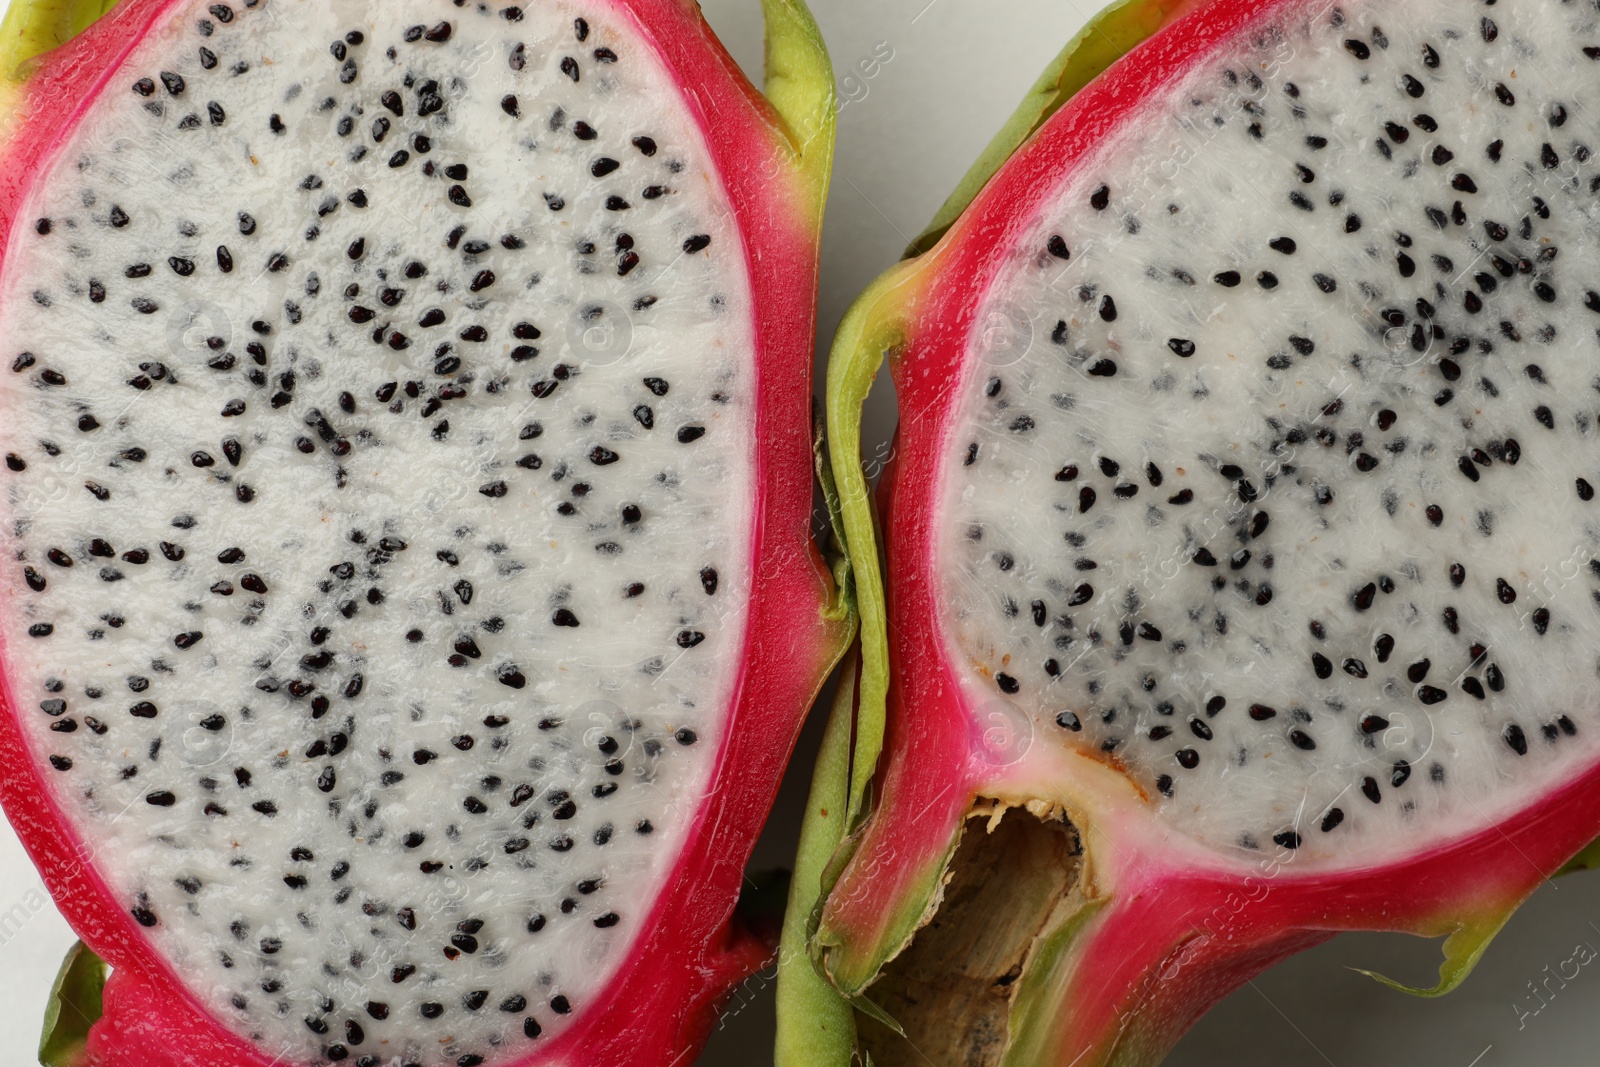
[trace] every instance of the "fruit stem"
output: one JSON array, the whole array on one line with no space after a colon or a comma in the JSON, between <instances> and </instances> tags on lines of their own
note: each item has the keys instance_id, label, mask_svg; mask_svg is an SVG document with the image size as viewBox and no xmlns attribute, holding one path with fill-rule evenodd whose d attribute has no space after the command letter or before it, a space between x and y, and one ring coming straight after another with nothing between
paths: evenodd
<instances>
[{"instance_id":1,"label":"fruit stem","mask_svg":"<svg viewBox=\"0 0 1600 1067\"><path fill-rule=\"evenodd\" d=\"M786 126L790 144L814 200L811 216L820 224L831 178L837 112L832 65L819 28L803 0L761 0L765 21L765 95Z\"/></svg>"},{"instance_id":2,"label":"fruit stem","mask_svg":"<svg viewBox=\"0 0 1600 1067\"><path fill-rule=\"evenodd\" d=\"M908 247L904 255L911 259L931 250L1016 150L1081 90L1127 53L1199 4L1197 0L1116 0L1091 19L1046 68L1017 108L972 165L926 229Z\"/></svg>"},{"instance_id":3,"label":"fruit stem","mask_svg":"<svg viewBox=\"0 0 1600 1067\"><path fill-rule=\"evenodd\" d=\"M26 64L35 57L59 46L76 36L113 7L117 0L14 0L0 25L0 81L16 83L26 80Z\"/></svg>"},{"instance_id":4,"label":"fruit stem","mask_svg":"<svg viewBox=\"0 0 1600 1067\"><path fill-rule=\"evenodd\" d=\"M102 994L108 972L105 963L79 940L69 949L53 984L47 1001L37 1059L43 1067L78 1067L85 1062L85 1048L90 1027L103 1015Z\"/></svg>"},{"instance_id":5,"label":"fruit stem","mask_svg":"<svg viewBox=\"0 0 1600 1067\"><path fill-rule=\"evenodd\" d=\"M859 650L853 647L837 673L837 687L814 772L798 850L780 947L776 1001L778 1034L775 1052L775 1067L833 1067L849 1063L855 1046L854 1014L848 1001L821 975L811 960L808 944L819 914L823 879L828 863L845 836L850 786L851 742L859 668Z\"/></svg>"},{"instance_id":6,"label":"fruit stem","mask_svg":"<svg viewBox=\"0 0 1600 1067\"><path fill-rule=\"evenodd\" d=\"M859 821L883 745L889 665L885 595L871 494L861 452L862 409L888 352L903 345L918 272L903 265L887 272L862 294L842 319L829 357L827 418L832 464L861 625L861 677L848 813L852 826Z\"/></svg>"},{"instance_id":7,"label":"fruit stem","mask_svg":"<svg viewBox=\"0 0 1600 1067\"><path fill-rule=\"evenodd\" d=\"M826 420L821 404L813 400L813 454L814 470L828 518L830 539L820 547L829 566L834 582L834 600L825 613L832 619L849 619L854 624L856 609L856 601L848 553L841 499L833 473L827 441Z\"/></svg>"}]
</instances>

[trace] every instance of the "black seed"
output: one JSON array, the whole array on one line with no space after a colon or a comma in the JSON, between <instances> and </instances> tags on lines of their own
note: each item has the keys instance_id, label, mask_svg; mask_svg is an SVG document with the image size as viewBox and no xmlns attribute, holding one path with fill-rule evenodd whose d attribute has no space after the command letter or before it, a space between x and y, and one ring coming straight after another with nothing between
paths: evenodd
<instances>
[{"instance_id":1,"label":"black seed","mask_svg":"<svg viewBox=\"0 0 1600 1067\"><path fill-rule=\"evenodd\" d=\"M1277 713L1275 709L1269 706L1257 703L1250 706L1248 712L1251 718L1256 721L1264 721L1269 720L1275 717Z\"/></svg>"},{"instance_id":2,"label":"black seed","mask_svg":"<svg viewBox=\"0 0 1600 1067\"><path fill-rule=\"evenodd\" d=\"M1490 664L1485 670L1485 680L1490 690L1497 692L1503 691L1505 682L1503 674L1496 664Z\"/></svg>"},{"instance_id":3,"label":"black seed","mask_svg":"<svg viewBox=\"0 0 1600 1067\"><path fill-rule=\"evenodd\" d=\"M1292 830L1285 830L1274 835L1273 839L1276 844L1286 849L1293 850L1298 848L1301 842L1300 834Z\"/></svg>"},{"instance_id":4,"label":"black seed","mask_svg":"<svg viewBox=\"0 0 1600 1067\"><path fill-rule=\"evenodd\" d=\"M1368 776L1363 778L1361 788L1363 793L1372 803L1376 804L1381 802L1381 791L1378 783L1375 778Z\"/></svg>"},{"instance_id":5,"label":"black seed","mask_svg":"<svg viewBox=\"0 0 1600 1067\"><path fill-rule=\"evenodd\" d=\"M1527 754L1528 748L1525 734L1519 725L1512 723L1506 725L1502 733L1503 738L1510 748L1519 756Z\"/></svg>"}]
</instances>

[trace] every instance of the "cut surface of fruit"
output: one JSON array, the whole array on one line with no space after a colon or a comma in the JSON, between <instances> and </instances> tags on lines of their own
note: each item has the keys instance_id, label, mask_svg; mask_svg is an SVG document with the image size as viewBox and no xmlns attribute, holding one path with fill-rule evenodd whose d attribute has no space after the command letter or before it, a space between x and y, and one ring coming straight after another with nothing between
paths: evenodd
<instances>
[{"instance_id":1,"label":"cut surface of fruit","mask_svg":"<svg viewBox=\"0 0 1600 1067\"><path fill-rule=\"evenodd\" d=\"M1560 3L1268 3L1204 5L1135 51L1063 107L999 171L935 250L887 275L853 312L843 359L868 367L892 350L903 419L895 464L884 477L890 687L879 805L845 849L814 939L821 965L846 994L860 994L926 923L940 924L942 884L972 812L1020 808L1077 830L1086 859L1059 887L1062 902L1009 978L1005 1035L979 1063L1153 1063L1215 997L1274 960L1340 928L1391 929L1451 938L1439 988L1459 982L1511 908L1599 832L1595 643L1600 634L1600 531L1592 510L1600 465L1590 356L1600 323L1593 244L1599 130L1579 89L1600 53L1593 19ZM860 378L836 365L832 419L859 419ZM845 500L865 493L853 461L840 460ZM864 750L873 757L872 708L863 707ZM899 997L909 978L895 971L881 988Z\"/></svg>"},{"instance_id":2,"label":"cut surface of fruit","mask_svg":"<svg viewBox=\"0 0 1600 1067\"><path fill-rule=\"evenodd\" d=\"M1472 90L1475 74L1509 79L1522 60L1464 31L1431 69L1424 49L1457 25L1453 5L1412 6L1397 24L1380 7L1349 7L1345 28L1287 26L1188 72L1175 105L1133 116L1055 194L986 295L980 317L1037 312L1039 337L1022 353L1012 339L973 354L949 431L933 569L945 578L938 604L953 658L973 662L974 697L1025 709L1042 736L1113 756L1158 802L1163 817L1213 849L1252 848L1281 834L1303 836L1301 862L1381 859L1525 799L1594 755L1587 691L1595 675L1597 545L1585 482L1597 476L1585 359L1600 319L1585 303L1600 262L1589 249L1589 182L1541 161L1600 133L1577 118L1554 125L1562 98L1536 85L1516 107ZM1566 52L1576 27L1531 8L1498 14L1539 57ZM1175 159L1193 129L1215 139ZM1351 106L1364 83L1379 86L1369 107ZM1339 120L1368 126L1340 137Z\"/></svg>"},{"instance_id":3,"label":"cut surface of fruit","mask_svg":"<svg viewBox=\"0 0 1600 1067\"><path fill-rule=\"evenodd\" d=\"M130 2L66 48L26 67L6 154L29 178L3 195L7 240L0 278L4 578L5 756L34 777L7 786L6 807L75 926L115 967L89 1053L102 1063L188 1063L201 1047L237 1063L671 1062L700 1040L712 998L766 950L728 926L742 867L807 704L849 636L850 616L809 536L811 445L808 377L818 225L832 135L826 58L802 7L769 3L769 54L788 81L776 110L746 85L696 12L656 0L489 7L414 0L388 6L245 0L234 4Z\"/></svg>"}]
</instances>

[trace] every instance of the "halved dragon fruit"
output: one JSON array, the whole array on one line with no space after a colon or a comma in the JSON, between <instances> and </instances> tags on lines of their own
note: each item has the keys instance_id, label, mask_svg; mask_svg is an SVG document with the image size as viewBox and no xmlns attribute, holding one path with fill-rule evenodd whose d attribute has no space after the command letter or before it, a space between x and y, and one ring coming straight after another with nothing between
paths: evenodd
<instances>
[{"instance_id":1,"label":"halved dragon fruit","mask_svg":"<svg viewBox=\"0 0 1600 1067\"><path fill-rule=\"evenodd\" d=\"M770 103L746 83L692 5L666 0L552 0L546 3L128 0L61 49L30 59L94 10L21 0L6 23L5 183L0 185L4 604L0 797L72 925L114 968L84 1061L104 1067L683 1063L705 1035L713 1000L769 950L732 920L744 864L805 710L853 631L848 601L812 540L811 356L818 233L832 144L831 74L816 28L798 0L767 0Z\"/></svg>"},{"instance_id":2,"label":"halved dragon fruit","mask_svg":"<svg viewBox=\"0 0 1600 1067\"><path fill-rule=\"evenodd\" d=\"M1148 24L1178 19L1069 101L1036 94L942 241L881 279L846 320L830 373L830 421L857 572L871 575L871 517L858 452L861 402L884 351L890 351L903 423L881 496L888 596L863 577L864 668L853 745L823 788L844 846L813 879L825 892L807 931L821 972L854 1001L860 1037L841 1006L784 1063L843 1063L858 1039L876 1063L1153 1065L1208 1006L1267 965L1344 929L1447 936L1437 993L1460 983L1515 906L1600 832L1600 500L1600 404L1594 354L1600 342L1600 123L1589 88L1600 65L1600 25L1591 6L1556 1L1218 0L1145 9Z\"/></svg>"}]
</instances>

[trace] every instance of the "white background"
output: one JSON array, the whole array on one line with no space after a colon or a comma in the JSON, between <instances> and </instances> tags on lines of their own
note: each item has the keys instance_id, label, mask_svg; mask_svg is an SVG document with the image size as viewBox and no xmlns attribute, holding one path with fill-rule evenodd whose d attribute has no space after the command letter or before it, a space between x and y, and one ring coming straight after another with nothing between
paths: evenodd
<instances>
[{"instance_id":1,"label":"white background","mask_svg":"<svg viewBox=\"0 0 1600 1067\"><path fill-rule=\"evenodd\" d=\"M1390 990L1348 969L1368 967L1412 983L1431 985L1437 950L1431 944L1394 936L1348 935L1289 961L1235 993L1196 1026L1168 1062L1171 1067L1296 1065L1473 1067L1536 1066L1595 1063L1600 1029L1600 960L1564 985L1551 977L1582 943L1600 949L1600 875L1585 873L1542 888L1502 934L1465 987L1442 1000L1423 1001ZM1093 0L811 0L841 79L862 59L892 48L893 56L840 113L838 155L825 235L819 328L824 345L854 295L899 257L1045 64L1097 8ZM47 987L72 938L15 839L0 823L0 916L19 905L32 916L14 934L0 933L0 1067L31 1067ZM701 1064L707 1067L759 1067L770 1062L772 991L760 977L727 1012ZM761 867L783 867L790 858L817 734L812 725L754 860ZM757 0L703 0L707 14L739 62L759 77L761 29ZM887 439L893 426L892 399L882 388L869 404L866 448ZM956 1067L933 1050L924 1050L930 1067ZM1531 996L1530 983L1546 983L1545 1007Z\"/></svg>"}]
</instances>

